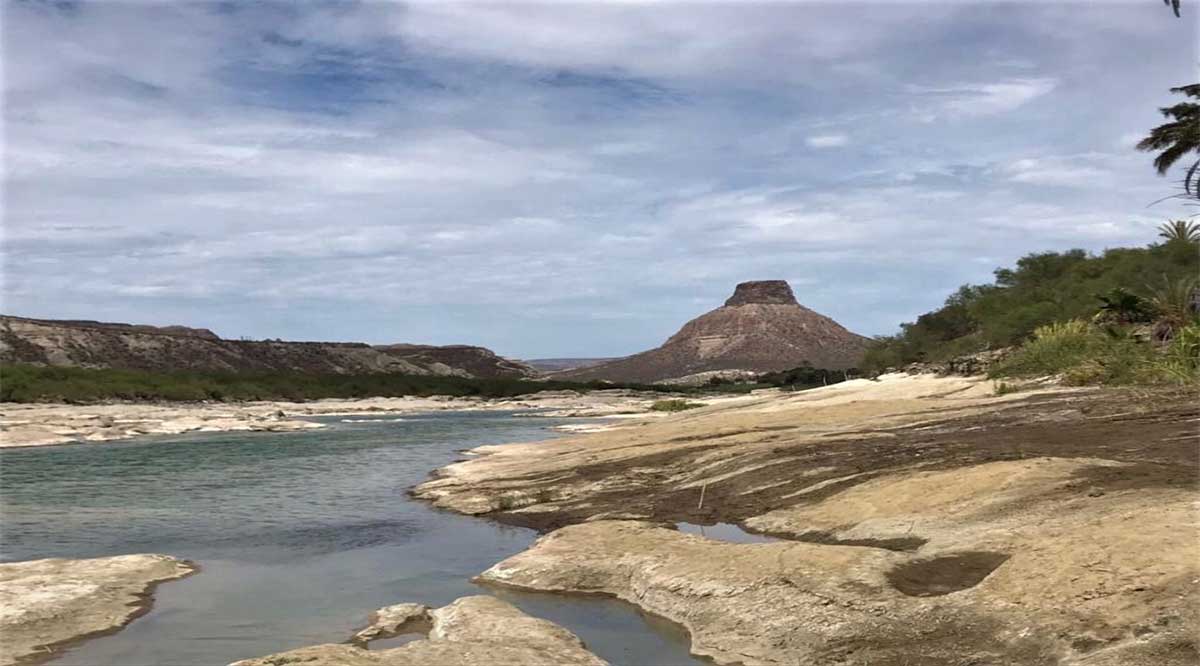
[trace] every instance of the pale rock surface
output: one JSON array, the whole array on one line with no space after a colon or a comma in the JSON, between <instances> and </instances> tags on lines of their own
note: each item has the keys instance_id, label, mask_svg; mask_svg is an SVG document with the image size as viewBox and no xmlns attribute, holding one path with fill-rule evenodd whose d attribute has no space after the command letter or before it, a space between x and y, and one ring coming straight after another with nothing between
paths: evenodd
<instances>
[{"instance_id":1,"label":"pale rock surface","mask_svg":"<svg viewBox=\"0 0 1200 666\"><path fill-rule=\"evenodd\" d=\"M529 589L614 595L681 624L692 634L693 651L721 663L958 666L967 664L1148 666L1200 663L1200 527L1195 466L1200 412L1186 395L1165 394L1151 399L1121 393L1045 386L997 396L991 382L977 378L892 375L877 381L852 381L821 389L718 404L661 419L634 421L614 430L532 444L479 447L474 458L445 467L415 493L445 508L552 531L528 550L490 568L481 581ZM793 541L751 544L716 542L662 527L669 522L732 523Z\"/></svg>"},{"instance_id":2,"label":"pale rock surface","mask_svg":"<svg viewBox=\"0 0 1200 666\"><path fill-rule=\"evenodd\" d=\"M38 661L52 657L60 646L92 636L116 630L148 610L151 602L151 592L157 583L187 576L195 571L193 564L171 557L151 553L89 559L44 559L0 564L0 663L5 665Z\"/></svg>"},{"instance_id":3,"label":"pale rock surface","mask_svg":"<svg viewBox=\"0 0 1200 666\"><path fill-rule=\"evenodd\" d=\"M409 632L415 628L422 627L430 621L429 608L421 604L411 603L402 603L381 608L371 614L369 626L359 631L352 637L351 642L356 643L367 643L373 640L392 637Z\"/></svg>"},{"instance_id":4,"label":"pale rock surface","mask_svg":"<svg viewBox=\"0 0 1200 666\"><path fill-rule=\"evenodd\" d=\"M382 414L400 415L435 411L512 410L532 410L529 416L550 417L573 416L611 418L615 416L645 414L652 403L664 395L615 390L603 390L586 393L547 391L514 398L492 399L442 397L412 397L320 400L305 402L270 401L239 403L112 403L91 405L0 403L0 447L25 447L84 442L106 442L143 436L200 432L251 431L280 432L320 428L324 425L303 417L340 415L351 417L375 418Z\"/></svg>"},{"instance_id":5,"label":"pale rock surface","mask_svg":"<svg viewBox=\"0 0 1200 666\"><path fill-rule=\"evenodd\" d=\"M482 596L463 597L449 605L429 612L432 628L427 639L413 641L397 648L375 651L349 644L333 644L308 647L264 657L236 662L233 666L283 666L288 664L315 666L606 666L606 662L588 651L575 635L553 623L526 615L511 605L493 597ZM400 609L401 615L416 611L408 603L389 608Z\"/></svg>"}]
</instances>

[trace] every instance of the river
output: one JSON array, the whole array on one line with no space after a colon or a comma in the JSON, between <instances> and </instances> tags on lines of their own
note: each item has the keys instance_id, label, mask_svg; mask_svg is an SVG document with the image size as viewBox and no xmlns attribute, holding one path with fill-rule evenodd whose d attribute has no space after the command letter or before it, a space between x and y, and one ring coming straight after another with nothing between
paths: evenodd
<instances>
[{"instance_id":1,"label":"river","mask_svg":"<svg viewBox=\"0 0 1200 666\"><path fill-rule=\"evenodd\" d=\"M548 428L562 421L491 412L443 412L424 415L322 416L328 428L290 433L206 433L99 444L0 450L0 509L5 527L0 539L0 560L9 561L49 557L75 558L142 552L164 553L198 562L201 573L159 586L152 611L115 634L83 642L53 662L60 666L209 666L313 644L345 641L375 608L408 600L438 607L466 594L494 593L533 615L557 622L578 634L591 650L612 663L633 666L697 665L704 662L687 654L687 636L674 625L640 615L634 607L615 600L490 590L470 583L470 577L528 546L537 535L531 531L437 510L408 497L407 490L466 449L482 444L545 439L556 435Z\"/></svg>"}]
</instances>

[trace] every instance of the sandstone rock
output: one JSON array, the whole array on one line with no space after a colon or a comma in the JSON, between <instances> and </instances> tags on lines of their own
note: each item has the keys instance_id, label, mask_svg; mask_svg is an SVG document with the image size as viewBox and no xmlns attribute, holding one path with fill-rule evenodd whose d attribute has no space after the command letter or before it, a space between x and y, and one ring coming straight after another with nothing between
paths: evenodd
<instances>
[{"instance_id":1,"label":"sandstone rock","mask_svg":"<svg viewBox=\"0 0 1200 666\"><path fill-rule=\"evenodd\" d=\"M526 615L508 603L489 596L473 596L459 599L449 605L429 612L432 628L427 639L414 641L397 648L373 651L346 644L312 646L265 657L236 662L233 666L281 666L289 664L312 666L605 666L606 662L588 651L575 635L553 623ZM399 614L415 612L411 604L401 604Z\"/></svg>"},{"instance_id":2,"label":"sandstone rock","mask_svg":"<svg viewBox=\"0 0 1200 666\"><path fill-rule=\"evenodd\" d=\"M195 571L195 567L187 562L163 555L139 554L89 559L46 559L0 564L0 664L26 663L53 657L59 648L70 643L117 629L148 610L151 602L151 594L157 583L187 576Z\"/></svg>"},{"instance_id":3,"label":"sandstone rock","mask_svg":"<svg viewBox=\"0 0 1200 666\"><path fill-rule=\"evenodd\" d=\"M392 637L405 633L411 633L415 629L423 629L428 632L429 627L425 626L430 622L429 608L421 604L411 603L402 603L379 609L371 614L369 626L357 632L351 639L351 643L367 643L373 640Z\"/></svg>"},{"instance_id":4,"label":"sandstone rock","mask_svg":"<svg viewBox=\"0 0 1200 666\"><path fill-rule=\"evenodd\" d=\"M723 663L852 665L1083 664L1150 666L1199 662L1195 638L1200 627L1200 528L1195 521L1197 410L1191 396L1166 391L1132 405L1127 393L1038 386L1023 394L996 395L990 382L978 378L888 375L878 381L856 380L810 391L763 396L594 434L531 444L479 447L475 458L449 466L415 492L443 507L552 531L528 550L485 572L483 581L540 590L613 594L681 624L692 633L693 650ZM667 522L732 523L794 541L751 545L707 541L660 526Z\"/></svg>"}]
</instances>

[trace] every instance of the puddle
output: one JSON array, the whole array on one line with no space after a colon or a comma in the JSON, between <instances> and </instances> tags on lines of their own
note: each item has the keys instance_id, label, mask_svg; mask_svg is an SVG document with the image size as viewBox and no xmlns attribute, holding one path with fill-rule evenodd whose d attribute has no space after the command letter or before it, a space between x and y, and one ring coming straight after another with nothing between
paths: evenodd
<instances>
[{"instance_id":1,"label":"puddle","mask_svg":"<svg viewBox=\"0 0 1200 666\"><path fill-rule=\"evenodd\" d=\"M887 574L888 580L898 591L910 596L924 597L944 595L976 586L1011 556L1002 553L979 551L959 553L931 559L913 561L898 566Z\"/></svg>"},{"instance_id":2,"label":"puddle","mask_svg":"<svg viewBox=\"0 0 1200 666\"><path fill-rule=\"evenodd\" d=\"M729 523L719 523L712 525L703 525L681 522L676 524L678 530L685 533L699 535L709 539L734 543L773 543L781 541L780 539L764 535L751 533L746 531L738 525Z\"/></svg>"},{"instance_id":3,"label":"puddle","mask_svg":"<svg viewBox=\"0 0 1200 666\"><path fill-rule=\"evenodd\" d=\"M375 651L391 649L400 647L409 643L427 638L427 634L417 633L407 633L387 638L372 640L366 646L369 651Z\"/></svg>"}]
</instances>

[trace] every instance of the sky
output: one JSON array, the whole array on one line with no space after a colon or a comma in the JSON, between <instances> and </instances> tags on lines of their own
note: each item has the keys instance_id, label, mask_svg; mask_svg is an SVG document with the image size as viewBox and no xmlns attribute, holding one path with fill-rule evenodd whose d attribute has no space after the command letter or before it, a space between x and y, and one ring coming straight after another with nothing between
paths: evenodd
<instances>
[{"instance_id":1,"label":"sky","mask_svg":"<svg viewBox=\"0 0 1200 666\"><path fill-rule=\"evenodd\" d=\"M1132 145L1162 119L1156 108L1175 102L1167 89L1196 80L1197 5L1186 1L1179 20L1158 0L1120 2L652 3L457 4L453 3L13 2L3 3L3 313L207 327L226 337L479 344L518 358L623 355L656 346L687 320L721 304L740 280L787 279L802 303L865 335L887 334L939 304L962 283L990 281L992 271L1031 251L1147 244L1157 224L1190 211L1167 197L1175 190Z\"/></svg>"}]
</instances>

